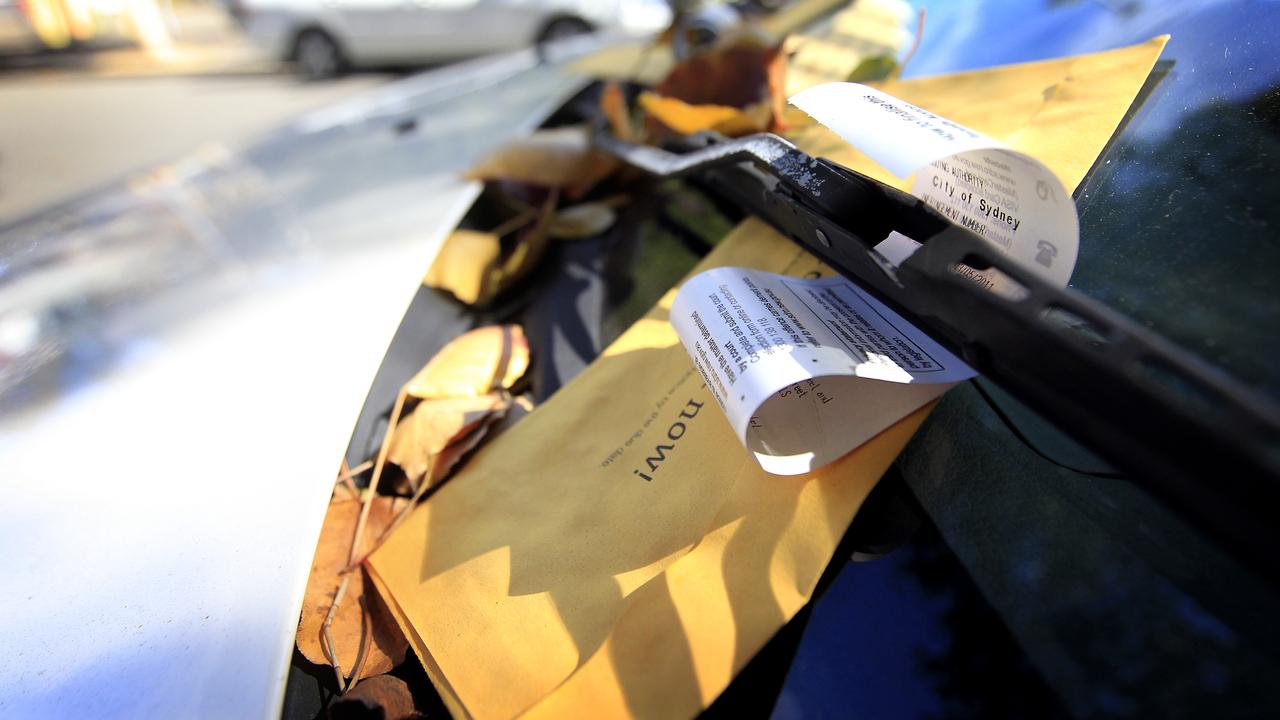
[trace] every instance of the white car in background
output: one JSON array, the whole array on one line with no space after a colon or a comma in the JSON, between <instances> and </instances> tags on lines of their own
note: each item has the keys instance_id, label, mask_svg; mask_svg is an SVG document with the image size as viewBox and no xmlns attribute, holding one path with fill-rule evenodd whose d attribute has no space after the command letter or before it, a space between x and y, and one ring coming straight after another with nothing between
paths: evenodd
<instances>
[{"instance_id":1,"label":"white car in background","mask_svg":"<svg viewBox=\"0 0 1280 720\"><path fill-rule=\"evenodd\" d=\"M275 57L294 62L302 76L313 79L333 76L352 66L403 65L430 62L532 46L595 30L617 30L638 35L657 33L669 24L673 15L666 0L229 0L232 12L251 38Z\"/></svg>"}]
</instances>

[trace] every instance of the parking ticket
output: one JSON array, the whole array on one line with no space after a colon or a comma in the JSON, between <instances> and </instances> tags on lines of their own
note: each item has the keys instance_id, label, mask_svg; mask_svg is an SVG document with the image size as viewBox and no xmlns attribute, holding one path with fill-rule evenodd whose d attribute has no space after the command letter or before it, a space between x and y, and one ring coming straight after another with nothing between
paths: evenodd
<instances>
[{"instance_id":1,"label":"parking ticket","mask_svg":"<svg viewBox=\"0 0 1280 720\"><path fill-rule=\"evenodd\" d=\"M739 267L721 267L694 276L681 288L672 306L671 321L680 340L739 437L767 472L785 475L801 474L833 461L880 432L885 426L939 396L954 383L974 376L974 370L886 306L844 277L798 278Z\"/></svg>"}]
</instances>

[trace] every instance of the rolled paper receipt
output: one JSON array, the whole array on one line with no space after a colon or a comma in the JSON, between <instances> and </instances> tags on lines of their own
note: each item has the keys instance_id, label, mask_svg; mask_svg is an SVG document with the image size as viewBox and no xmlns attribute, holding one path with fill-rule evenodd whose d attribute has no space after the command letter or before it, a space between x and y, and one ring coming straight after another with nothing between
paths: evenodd
<instances>
[{"instance_id":1,"label":"rolled paper receipt","mask_svg":"<svg viewBox=\"0 0 1280 720\"><path fill-rule=\"evenodd\" d=\"M789 101L901 179L915 175L909 192L930 204L954 222L975 232L1040 276L1060 286L1066 285L1074 268L1078 251L1078 215L1071 197L1048 166L996 140L875 89L855 83L827 83L800 92ZM894 231L875 247L891 263L898 266L920 246L915 240ZM975 281L1006 292L1014 292L998 272L968 273Z\"/></svg>"},{"instance_id":2,"label":"rolled paper receipt","mask_svg":"<svg viewBox=\"0 0 1280 720\"><path fill-rule=\"evenodd\" d=\"M975 375L969 367L884 305L843 277L797 278L744 268L726 267L709 270L690 279L678 293L669 316L680 340L737 434L767 472L784 475L802 474L835 460L922 405L941 395L951 384Z\"/></svg>"},{"instance_id":3,"label":"rolled paper receipt","mask_svg":"<svg viewBox=\"0 0 1280 720\"><path fill-rule=\"evenodd\" d=\"M683 345L741 441L767 472L783 475L802 474L832 462L975 373L958 358L851 281L842 277L797 278L744 268L728 267L711 269L688 280L674 300L670 319ZM1078 221L1073 201L1050 170L1041 163L990 138L869 87L851 83L833 83L812 88L792 97L792 102L899 177L915 176L911 192L1051 282L1065 286L1074 267L1078 245ZM912 239L893 231L876 248L894 264L900 264L920 246ZM1008 294L1018 290L1000 275L973 270L966 274L974 281Z\"/></svg>"}]
</instances>

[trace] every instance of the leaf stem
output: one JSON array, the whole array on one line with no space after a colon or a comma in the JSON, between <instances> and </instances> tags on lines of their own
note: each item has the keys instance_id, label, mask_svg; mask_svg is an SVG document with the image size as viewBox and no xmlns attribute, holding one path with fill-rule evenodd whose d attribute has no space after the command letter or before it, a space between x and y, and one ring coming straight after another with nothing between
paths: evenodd
<instances>
[{"instance_id":1,"label":"leaf stem","mask_svg":"<svg viewBox=\"0 0 1280 720\"><path fill-rule=\"evenodd\" d=\"M333 600L322 626L323 636L327 644L332 666L335 672L338 688L340 693L344 692L345 684L337 649L333 636L331 627L336 611L344 597L350 576L346 574L339 584Z\"/></svg>"},{"instance_id":2,"label":"leaf stem","mask_svg":"<svg viewBox=\"0 0 1280 720\"><path fill-rule=\"evenodd\" d=\"M383 439L374 467L367 494L364 500L353 537L348 566L343 572L348 572L355 567L360 541L367 522L373 499L376 495L378 486L385 464L392 435L403 411L407 396L407 391L403 387L398 394L390 416L390 420Z\"/></svg>"},{"instance_id":3,"label":"leaf stem","mask_svg":"<svg viewBox=\"0 0 1280 720\"><path fill-rule=\"evenodd\" d=\"M353 498L359 499L360 493L353 480L354 476L359 474L372 467L372 461L367 461L359 465L354 469L348 468L345 458L341 465L337 481L351 493Z\"/></svg>"},{"instance_id":4,"label":"leaf stem","mask_svg":"<svg viewBox=\"0 0 1280 720\"><path fill-rule=\"evenodd\" d=\"M533 222L538 217L538 211L534 208L526 208L517 215L500 224L490 232L496 237L501 238L510 233L523 228Z\"/></svg>"},{"instance_id":5,"label":"leaf stem","mask_svg":"<svg viewBox=\"0 0 1280 720\"><path fill-rule=\"evenodd\" d=\"M368 607L366 595L361 595L360 602L363 621L360 646L351 671L351 678L342 693L344 695L351 691L361 679L361 672L366 661L373 633L373 626L374 618Z\"/></svg>"}]
</instances>

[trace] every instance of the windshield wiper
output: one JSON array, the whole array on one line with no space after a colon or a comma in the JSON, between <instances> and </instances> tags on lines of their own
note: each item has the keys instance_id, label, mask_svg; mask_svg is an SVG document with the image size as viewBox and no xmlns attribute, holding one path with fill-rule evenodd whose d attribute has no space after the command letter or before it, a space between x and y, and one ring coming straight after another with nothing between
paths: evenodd
<instances>
[{"instance_id":1,"label":"windshield wiper","mask_svg":"<svg viewBox=\"0 0 1280 720\"><path fill-rule=\"evenodd\" d=\"M811 157L778 135L760 134L732 140L707 132L679 140L665 149L620 141L601 126L594 137L597 147L642 170L664 177L690 176L766 222L881 299L987 377L1135 479L1194 524L1274 580L1280 580L1272 554L1280 534L1270 518L1280 494L1280 411L1264 396L1101 303L1072 290L1056 288L976 234L957 225L918 198L824 159ZM923 244L897 268L873 249L894 230ZM1013 282L1014 292L988 289L965 275L993 268Z\"/></svg>"}]
</instances>

